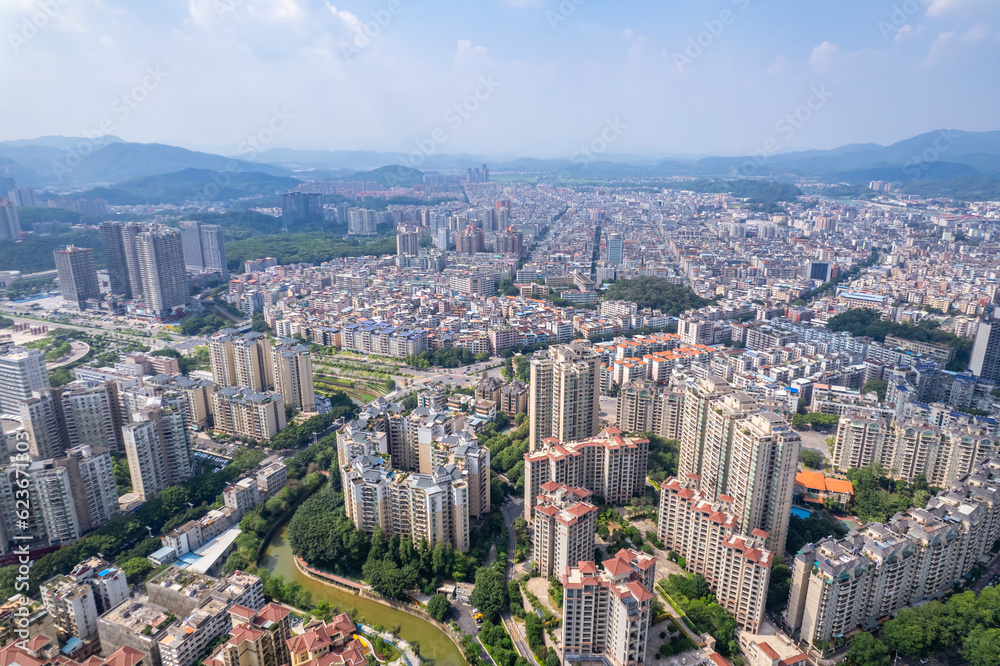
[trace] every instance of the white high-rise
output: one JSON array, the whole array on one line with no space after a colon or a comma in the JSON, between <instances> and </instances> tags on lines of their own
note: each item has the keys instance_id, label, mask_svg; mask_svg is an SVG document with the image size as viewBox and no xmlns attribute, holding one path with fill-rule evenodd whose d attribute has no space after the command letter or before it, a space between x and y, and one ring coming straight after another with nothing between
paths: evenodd
<instances>
[{"instance_id":1,"label":"white high-rise","mask_svg":"<svg viewBox=\"0 0 1000 666\"><path fill-rule=\"evenodd\" d=\"M4 354L0 354L0 414L19 414L21 400L31 399L33 391L40 391L48 387L49 382L43 354L36 349L13 348Z\"/></svg>"}]
</instances>

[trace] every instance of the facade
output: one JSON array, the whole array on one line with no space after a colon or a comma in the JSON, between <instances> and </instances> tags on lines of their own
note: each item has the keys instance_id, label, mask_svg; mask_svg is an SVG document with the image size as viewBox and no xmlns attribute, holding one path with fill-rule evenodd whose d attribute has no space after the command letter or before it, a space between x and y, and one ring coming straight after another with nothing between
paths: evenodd
<instances>
[{"instance_id":1,"label":"facade","mask_svg":"<svg viewBox=\"0 0 1000 666\"><path fill-rule=\"evenodd\" d=\"M199 270L219 271L224 279L228 279L229 275L226 260L223 228L218 225L205 224L196 220L186 220L180 222L184 260L187 267Z\"/></svg>"},{"instance_id":2,"label":"facade","mask_svg":"<svg viewBox=\"0 0 1000 666\"><path fill-rule=\"evenodd\" d=\"M282 219L284 231L289 231L305 225L323 222L324 218L322 203L322 195L317 193L288 192L282 195Z\"/></svg>"},{"instance_id":3,"label":"facade","mask_svg":"<svg viewBox=\"0 0 1000 666\"><path fill-rule=\"evenodd\" d=\"M582 561L566 568L560 579L564 588L562 641L566 661L602 659L614 666L629 666L646 663L646 652L654 595L642 582L652 577L648 572L654 567L634 553L622 550L614 558L604 561L600 572L593 561ZM646 570L641 567L640 562L647 565Z\"/></svg>"},{"instance_id":4,"label":"facade","mask_svg":"<svg viewBox=\"0 0 1000 666\"><path fill-rule=\"evenodd\" d=\"M182 395L164 395L153 399L154 404L149 405L134 413L132 422L123 427L122 433L134 490L144 502L167 486L180 483L192 475L192 454L189 430L186 421L186 402Z\"/></svg>"},{"instance_id":5,"label":"facade","mask_svg":"<svg viewBox=\"0 0 1000 666\"><path fill-rule=\"evenodd\" d=\"M624 238L622 234L618 233L611 233L608 238L608 262L614 266L618 266L624 264Z\"/></svg>"},{"instance_id":6,"label":"facade","mask_svg":"<svg viewBox=\"0 0 1000 666\"><path fill-rule=\"evenodd\" d=\"M569 344L554 346L545 351L536 352L530 362L530 372L529 419L531 424L529 450L534 451L539 448L544 439L553 437L563 442L584 440L597 434L599 427L599 410L601 357L588 342L575 341Z\"/></svg>"},{"instance_id":7,"label":"facade","mask_svg":"<svg viewBox=\"0 0 1000 666\"><path fill-rule=\"evenodd\" d=\"M159 318L167 316L175 309L185 305L189 297L189 288L186 274L181 235L179 230L157 225L148 227L136 235L136 251L139 261L139 269L142 288L142 296L150 313Z\"/></svg>"},{"instance_id":8,"label":"facade","mask_svg":"<svg viewBox=\"0 0 1000 666\"><path fill-rule=\"evenodd\" d=\"M69 244L65 249L53 250L59 281L60 290L63 300L74 304L78 307L82 308L88 299L99 299L101 295L100 287L98 282L93 250L89 248L80 248Z\"/></svg>"},{"instance_id":9,"label":"facade","mask_svg":"<svg viewBox=\"0 0 1000 666\"><path fill-rule=\"evenodd\" d=\"M758 633L763 616L772 560L771 552L765 549L766 531L755 530L747 536L737 529L737 518L732 511L734 498L724 495L716 498L700 490L697 475L692 475L685 481L670 477L662 484L657 536L667 547L686 558L688 571L704 576L721 606L734 615L739 626L752 633Z\"/></svg>"},{"instance_id":10,"label":"facade","mask_svg":"<svg viewBox=\"0 0 1000 666\"><path fill-rule=\"evenodd\" d=\"M290 404L304 412L316 412L316 404L313 379L312 358L308 347L292 339L282 339L271 350L273 368L274 388L283 398L286 404Z\"/></svg>"},{"instance_id":11,"label":"facade","mask_svg":"<svg viewBox=\"0 0 1000 666\"><path fill-rule=\"evenodd\" d=\"M597 507L585 501L594 493L582 488L570 488L554 482L549 482L542 485L534 512L533 531L533 559L543 579L564 572L570 564L586 561L588 557L593 557L596 531Z\"/></svg>"},{"instance_id":12,"label":"facade","mask_svg":"<svg viewBox=\"0 0 1000 666\"><path fill-rule=\"evenodd\" d=\"M31 399L33 391L40 391L48 387L49 381L44 356L39 350L19 348L15 347L0 355L0 414L19 414L21 401Z\"/></svg>"},{"instance_id":13,"label":"facade","mask_svg":"<svg viewBox=\"0 0 1000 666\"><path fill-rule=\"evenodd\" d=\"M21 229L17 212L16 207L12 201L0 196L0 240L14 240L18 239L21 233Z\"/></svg>"},{"instance_id":14,"label":"facade","mask_svg":"<svg viewBox=\"0 0 1000 666\"><path fill-rule=\"evenodd\" d=\"M533 508L544 484L552 481L565 486L585 489L609 503L626 503L631 497L642 494L645 485L649 443L647 439L623 436L617 428L607 428L590 440L560 444L553 437L543 442L544 447L525 454L524 482L525 496L525 517L530 523L533 519Z\"/></svg>"},{"instance_id":15,"label":"facade","mask_svg":"<svg viewBox=\"0 0 1000 666\"><path fill-rule=\"evenodd\" d=\"M272 391L255 392L245 388L221 388L212 395L214 422L214 429L223 433L258 441L266 441L275 436L286 425L283 396Z\"/></svg>"},{"instance_id":16,"label":"facade","mask_svg":"<svg viewBox=\"0 0 1000 666\"><path fill-rule=\"evenodd\" d=\"M228 640L218 647L204 663L208 666L285 666L292 663L288 645L291 635L290 611L282 606L274 603L269 603L258 611L235 605L230 608L229 612L233 626Z\"/></svg>"},{"instance_id":17,"label":"facade","mask_svg":"<svg viewBox=\"0 0 1000 666\"><path fill-rule=\"evenodd\" d=\"M135 240L139 227L137 223L121 223L107 221L100 225L103 247L104 245L111 294L126 299L139 298L142 291L141 279L138 264L138 255Z\"/></svg>"},{"instance_id":18,"label":"facade","mask_svg":"<svg viewBox=\"0 0 1000 666\"><path fill-rule=\"evenodd\" d=\"M65 640L74 636L86 642L98 637L98 617L126 599L128 595L128 585L123 571L96 557L78 564L69 575L55 576L39 586L42 602L52 618L59 637Z\"/></svg>"},{"instance_id":19,"label":"facade","mask_svg":"<svg viewBox=\"0 0 1000 666\"><path fill-rule=\"evenodd\" d=\"M419 231L411 231L403 229L396 235L397 251L397 257L409 256L414 257L418 255L420 247L419 244L420 235Z\"/></svg>"}]
</instances>

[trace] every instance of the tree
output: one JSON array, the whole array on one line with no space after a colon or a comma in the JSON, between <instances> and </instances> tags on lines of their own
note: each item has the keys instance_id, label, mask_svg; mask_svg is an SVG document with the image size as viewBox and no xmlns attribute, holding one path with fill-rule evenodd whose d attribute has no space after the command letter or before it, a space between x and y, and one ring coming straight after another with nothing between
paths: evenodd
<instances>
[{"instance_id":1,"label":"tree","mask_svg":"<svg viewBox=\"0 0 1000 666\"><path fill-rule=\"evenodd\" d=\"M824 455L820 452L812 449L801 449L799 453L799 460L807 467L812 469L819 470L823 468Z\"/></svg>"},{"instance_id":2,"label":"tree","mask_svg":"<svg viewBox=\"0 0 1000 666\"><path fill-rule=\"evenodd\" d=\"M867 393L873 391L877 393L879 402L884 402L888 388L888 382L884 380L874 380L874 379L866 382L862 388L862 393Z\"/></svg>"},{"instance_id":3,"label":"tree","mask_svg":"<svg viewBox=\"0 0 1000 666\"><path fill-rule=\"evenodd\" d=\"M977 628L970 633L963 643L962 656L973 666L1000 666L1000 629L994 628Z\"/></svg>"},{"instance_id":4,"label":"tree","mask_svg":"<svg viewBox=\"0 0 1000 666\"><path fill-rule=\"evenodd\" d=\"M859 633L853 637L846 658L848 663L852 666L888 666L891 661L891 655L888 647L882 642L869 633Z\"/></svg>"},{"instance_id":5,"label":"tree","mask_svg":"<svg viewBox=\"0 0 1000 666\"><path fill-rule=\"evenodd\" d=\"M261 313L254 313L251 320L252 322L251 329L256 332L265 333L270 332L270 328L266 319Z\"/></svg>"},{"instance_id":6,"label":"tree","mask_svg":"<svg viewBox=\"0 0 1000 666\"><path fill-rule=\"evenodd\" d=\"M486 619L496 623L502 610L508 606L509 602L507 587L503 573L492 567L482 567L476 571L474 589L470 597L470 603L481 611Z\"/></svg>"},{"instance_id":7,"label":"tree","mask_svg":"<svg viewBox=\"0 0 1000 666\"><path fill-rule=\"evenodd\" d=\"M767 594L766 606L769 611L776 612L781 612L786 607L790 588L792 569L779 557L773 557L772 568Z\"/></svg>"},{"instance_id":8,"label":"tree","mask_svg":"<svg viewBox=\"0 0 1000 666\"><path fill-rule=\"evenodd\" d=\"M441 594L436 594L431 597L427 603L427 612L431 617L440 622L444 622L451 610L451 605L445 596Z\"/></svg>"},{"instance_id":9,"label":"tree","mask_svg":"<svg viewBox=\"0 0 1000 666\"><path fill-rule=\"evenodd\" d=\"M390 393L394 391L396 387L396 382L391 377L387 377L384 382L384 386L387 393Z\"/></svg>"}]
</instances>

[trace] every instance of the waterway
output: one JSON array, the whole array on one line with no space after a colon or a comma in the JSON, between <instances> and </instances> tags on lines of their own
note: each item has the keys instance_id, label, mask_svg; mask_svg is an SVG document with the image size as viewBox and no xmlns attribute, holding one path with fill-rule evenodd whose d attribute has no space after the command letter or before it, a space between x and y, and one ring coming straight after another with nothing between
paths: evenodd
<instances>
[{"instance_id":1,"label":"waterway","mask_svg":"<svg viewBox=\"0 0 1000 666\"><path fill-rule=\"evenodd\" d=\"M288 528L287 523L272 539L260 564L273 573L298 582L311 593L313 602L326 601L346 613L353 607L364 618L367 624L377 624L387 628L397 625L401 626L400 637L407 641L419 643L421 657L432 662L436 666L460 666L467 663L459 650L447 635L431 623L409 614L361 597L341 587L314 579L300 572L295 565L292 551L288 538Z\"/></svg>"}]
</instances>

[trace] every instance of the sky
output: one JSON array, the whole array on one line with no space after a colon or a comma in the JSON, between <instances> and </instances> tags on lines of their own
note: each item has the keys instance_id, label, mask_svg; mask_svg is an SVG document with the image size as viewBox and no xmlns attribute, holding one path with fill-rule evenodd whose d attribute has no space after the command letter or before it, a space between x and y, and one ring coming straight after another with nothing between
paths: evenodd
<instances>
[{"instance_id":1,"label":"sky","mask_svg":"<svg viewBox=\"0 0 1000 666\"><path fill-rule=\"evenodd\" d=\"M113 134L129 141L158 142L232 154L258 148L365 150L558 158L589 152L611 155L745 155L767 146L770 152L870 142L886 145L928 131L947 128L977 131L1000 129L1000 0L460 0L356 0L333 3L319 0L1 0L0 5L0 141L40 136Z\"/></svg>"}]
</instances>

